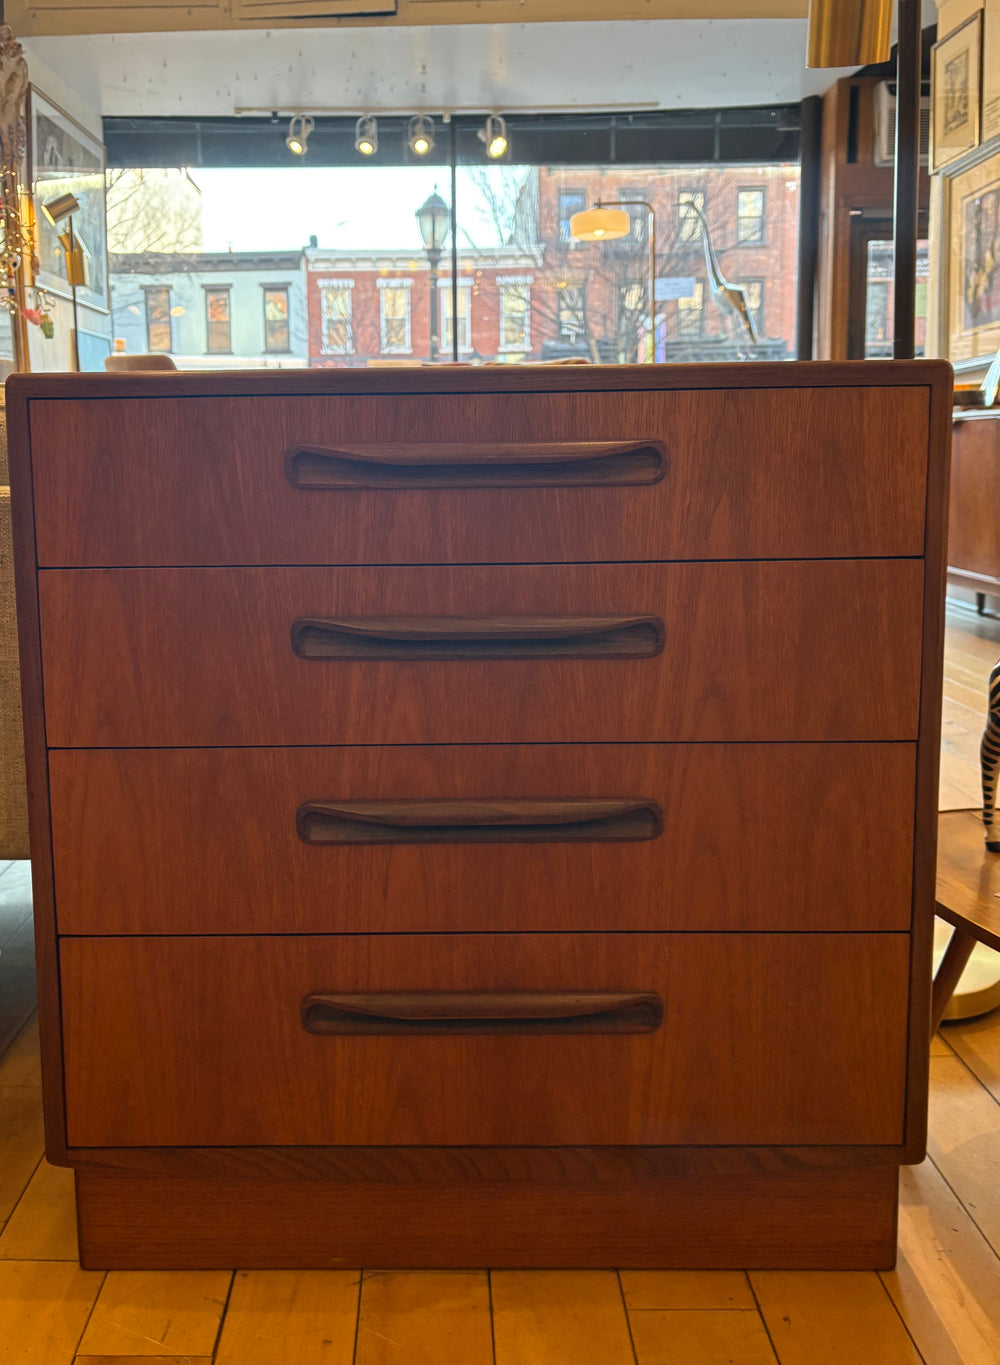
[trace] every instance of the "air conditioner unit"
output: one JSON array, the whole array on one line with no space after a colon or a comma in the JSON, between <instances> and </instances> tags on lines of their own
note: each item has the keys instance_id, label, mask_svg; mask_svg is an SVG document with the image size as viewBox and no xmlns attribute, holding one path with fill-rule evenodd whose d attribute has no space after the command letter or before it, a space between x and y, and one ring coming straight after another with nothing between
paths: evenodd
<instances>
[{"instance_id":1,"label":"air conditioner unit","mask_svg":"<svg viewBox=\"0 0 1000 1365\"><path fill-rule=\"evenodd\" d=\"M878 167L890 167L894 166L896 123L896 81L879 82L875 89L874 112L874 165ZM930 85L924 82L921 87L919 134L919 164L926 167L928 163L931 110Z\"/></svg>"}]
</instances>

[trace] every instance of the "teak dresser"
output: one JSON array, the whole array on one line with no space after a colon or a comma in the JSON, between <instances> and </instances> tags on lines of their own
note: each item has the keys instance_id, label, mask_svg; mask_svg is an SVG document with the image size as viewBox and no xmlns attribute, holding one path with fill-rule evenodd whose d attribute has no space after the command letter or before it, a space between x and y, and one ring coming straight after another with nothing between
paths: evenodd
<instances>
[{"instance_id":1,"label":"teak dresser","mask_svg":"<svg viewBox=\"0 0 1000 1365\"><path fill-rule=\"evenodd\" d=\"M894 1261L897 1167L924 1154L951 371L943 362L19 377L8 384L49 1160L76 1167L82 1261L90 1267L555 1266L887 1267Z\"/></svg>"}]
</instances>

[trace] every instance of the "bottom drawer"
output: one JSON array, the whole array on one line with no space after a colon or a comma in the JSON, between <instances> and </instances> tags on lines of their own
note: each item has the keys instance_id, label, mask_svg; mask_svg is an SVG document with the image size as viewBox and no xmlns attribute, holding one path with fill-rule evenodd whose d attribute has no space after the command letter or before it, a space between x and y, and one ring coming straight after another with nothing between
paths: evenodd
<instances>
[{"instance_id":1,"label":"bottom drawer","mask_svg":"<svg viewBox=\"0 0 1000 1365\"><path fill-rule=\"evenodd\" d=\"M904 934L537 934L499 935L93 938L61 940L68 1146L611 1144L895 1144L902 1140L909 942Z\"/></svg>"}]
</instances>

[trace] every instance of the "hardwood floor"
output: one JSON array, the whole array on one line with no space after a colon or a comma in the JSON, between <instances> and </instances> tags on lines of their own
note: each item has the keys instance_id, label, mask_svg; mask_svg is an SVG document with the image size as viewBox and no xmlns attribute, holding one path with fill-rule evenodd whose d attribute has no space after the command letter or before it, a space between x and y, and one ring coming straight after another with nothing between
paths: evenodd
<instances>
[{"instance_id":1,"label":"hardwood floor","mask_svg":"<svg viewBox=\"0 0 1000 1365\"><path fill-rule=\"evenodd\" d=\"M401 1365L841 1365L995 1365L1000 1358L1000 1013L979 1020L949 1027L933 1041L929 1159L903 1172L898 1264L893 1272L467 1272L84 1272L76 1264L72 1178L43 1161L36 1026L30 1021L0 1062L0 1357L6 1365ZM986 676L1000 653L1000 618L978 618L970 608L950 608L946 652L941 804L946 808L976 805L978 797L978 746L983 724ZM30 911L17 915L15 887L24 888L24 864L0 866L0 1052L30 1007L23 949Z\"/></svg>"}]
</instances>

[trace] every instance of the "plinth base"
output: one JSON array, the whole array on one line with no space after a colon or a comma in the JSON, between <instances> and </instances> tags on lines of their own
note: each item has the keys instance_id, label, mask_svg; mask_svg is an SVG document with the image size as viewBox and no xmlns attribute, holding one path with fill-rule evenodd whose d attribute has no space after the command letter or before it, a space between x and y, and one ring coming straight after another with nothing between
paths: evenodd
<instances>
[{"instance_id":1,"label":"plinth base","mask_svg":"<svg viewBox=\"0 0 1000 1365\"><path fill-rule=\"evenodd\" d=\"M90 1269L594 1267L887 1269L896 1261L897 1166L875 1166L692 1174L587 1183L526 1180L433 1182L385 1180L351 1182L306 1178L237 1178L165 1176L95 1167L76 1171L81 1263Z\"/></svg>"}]
</instances>

